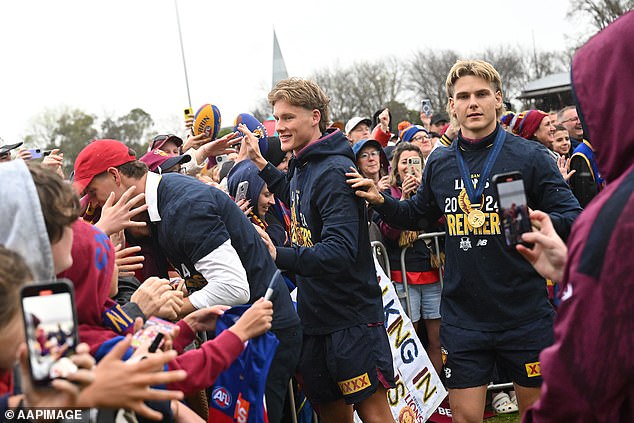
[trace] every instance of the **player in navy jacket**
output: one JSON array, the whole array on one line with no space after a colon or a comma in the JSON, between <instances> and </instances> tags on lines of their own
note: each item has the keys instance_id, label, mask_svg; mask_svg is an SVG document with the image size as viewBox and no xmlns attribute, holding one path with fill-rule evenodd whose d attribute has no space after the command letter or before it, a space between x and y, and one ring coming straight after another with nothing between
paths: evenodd
<instances>
[{"instance_id":1,"label":"player in navy jacket","mask_svg":"<svg viewBox=\"0 0 634 423\"><path fill-rule=\"evenodd\" d=\"M291 247L274 247L265 233L261 231L278 266L296 273L298 289L298 310L304 330L303 350L298 368L307 395L325 422L352 422L352 403L364 422L393 422L386 398L386 388L393 386L393 369L391 353L385 329L381 293L377 280L370 247L365 202L355 196L354 191L347 186L345 174L354 164L354 156L345 136L339 130L326 130L329 100L318 86L312 82L296 78L279 81L268 96L273 107L282 150L295 152L287 176L278 171L262 157L257 146L257 140L245 127L240 130L245 133L244 150L261 171L260 175L274 193L291 207Z\"/></svg>"},{"instance_id":2,"label":"player in navy jacket","mask_svg":"<svg viewBox=\"0 0 634 423\"><path fill-rule=\"evenodd\" d=\"M538 397L541 380L539 369L539 352L552 342L553 310L548 306L546 283L517 252L506 247L491 176L516 170L523 174L528 206L549 213L559 233L565 237L581 208L544 147L507 133L496 123L503 110L500 76L488 62L476 61L456 61L447 78L448 109L460 125L458 139L448 148L438 149L432 153L426 165L422 183L415 196L408 200L399 202L378 192L370 182L351 172L349 183L357 189L357 195L368 200L389 224L409 229L425 228L444 214L446 218L446 248L445 277L441 303L441 342L445 359L444 372L454 419L458 421L481 421L484 409L487 384L491 381L494 366L504 369L514 382L520 409L524 410Z\"/></svg>"}]
</instances>

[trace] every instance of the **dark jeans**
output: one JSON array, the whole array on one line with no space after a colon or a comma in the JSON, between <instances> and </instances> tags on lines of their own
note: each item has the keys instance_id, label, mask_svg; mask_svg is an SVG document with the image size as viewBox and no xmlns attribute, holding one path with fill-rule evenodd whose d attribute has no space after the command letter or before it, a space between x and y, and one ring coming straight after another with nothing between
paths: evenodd
<instances>
[{"instance_id":1,"label":"dark jeans","mask_svg":"<svg viewBox=\"0 0 634 423\"><path fill-rule=\"evenodd\" d=\"M303 336L301 326L299 325L290 328L278 329L272 330L280 342L270 367L265 390L268 418L269 423L279 423L282 417L284 404L287 396L289 381L295 372L300 356Z\"/></svg>"}]
</instances>

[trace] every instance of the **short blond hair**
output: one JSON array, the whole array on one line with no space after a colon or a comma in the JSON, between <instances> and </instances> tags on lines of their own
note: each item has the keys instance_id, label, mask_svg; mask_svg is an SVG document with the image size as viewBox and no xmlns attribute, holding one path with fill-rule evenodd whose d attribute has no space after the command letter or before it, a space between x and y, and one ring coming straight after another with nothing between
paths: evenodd
<instances>
[{"instance_id":1,"label":"short blond hair","mask_svg":"<svg viewBox=\"0 0 634 423\"><path fill-rule=\"evenodd\" d=\"M278 82L268 95L268 101L273 107L277 101L282 100L287 102L292 105L304 108L311 111L315 109L319 111L321 116L319 127L322 133L326 131L329 121L329 106L330 100L320 87L315 82L299 78L293 77Z\"/></svg>"},{"instance_id":2,"label":"short blond hair","mask_svg":"<svg viewBox=\"0 0 634 423\"><path fill-rule=\"evenodd\" d=\"M447 111L451 117L449 98L453 98L454 94L454 87L457 80L465 76L475 76L484 79L490 83L494 93L499 91L502 95L502 83L500 75L494 67L489 63L483 60L457 60L450 70L446 79L446 92L448 97L447 106ZM496 115L499 120L504 111L504 107L502 106L496 110Z\"/></svg>"}]
</instances>

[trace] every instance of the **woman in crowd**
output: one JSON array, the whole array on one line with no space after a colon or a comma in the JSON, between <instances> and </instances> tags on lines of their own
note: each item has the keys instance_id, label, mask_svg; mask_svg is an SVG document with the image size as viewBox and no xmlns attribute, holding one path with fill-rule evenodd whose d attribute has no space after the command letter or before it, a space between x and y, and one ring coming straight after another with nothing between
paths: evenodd
<instances>
[{"instance_id":1,"label":"woman in crowd","mask_svg":"<svg viewBox=\"0 0 634 423\"><path fill-rule=\"evenodd\" d=\"M355 162L361 174L365 177L373 180L381 191L385 190L389 187L388 166L388 161L387 157L383 151L381 144L375 140L361 140L353 145L352 149L355 155Z\"/></svg>"},{"instance_id":2,"label":"woman in crowd","mask_svg":"<svg viewBox=\"0 0 634 423\"><path fill-rule=\"evenodd\" d=\"M258 175L258 169L253 163L247 160L243 160L235 164L227 178L227 184L229 195L236 199L238 187L241 182L248 182L248 187L244 201L238 203L253 223L266 231L273 242L276 246L284 246L288 241L288 237L285 222L280 221L277 214L273 213L272 206L276 205L275 196L269 190L267 185Z\"/></svg>"},{"instance_id":3,"label":"woman in crowd","mask_svg":"<svg viewBox=\"0 0 634 423\"><path fill-rule=\"evenodd\" d=\"M410 317L417 331L421 320L423 321L427 335L427 351L436 371L440 372L442 365L440 347L440 302L441 286L437 267L432 266L431 261L432 254L425 241L417 239L419 232L396 229L379 218L377 218L388 254L391 268L391 278L395 283L396 290L400 297L403 308L407 310L400 258L402 248L409 247L405 257L408 290L411 307L411 313ZM402 141L396 146L391 164L390 179L390 186L385 192L396 199L405 200L413 196L421 182L422 176L417 170L412 171L407 159L411 157L419 157L423 163L424 156L419 147L412 143Z\"/></svg>"},{"instance_id":4,"label":"woman in crowd","mask_svg":"<svg viewBox=\"0 0 634 423\"><path fill-rule=\"evenodd\" d=\"M537 141L546 147L554 160L557 160L558 156L552 150L554 127L548 114L540 110L530 110L519 113L512 129L513 133L529 140Z\"/></svg>"}]
</instances>

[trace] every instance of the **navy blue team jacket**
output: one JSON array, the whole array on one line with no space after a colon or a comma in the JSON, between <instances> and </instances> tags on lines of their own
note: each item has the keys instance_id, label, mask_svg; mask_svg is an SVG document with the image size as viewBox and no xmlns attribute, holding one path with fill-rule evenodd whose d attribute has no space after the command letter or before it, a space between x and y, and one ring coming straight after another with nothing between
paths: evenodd
<instances>
[{"instance_id":1,"label":"navy blue team jacket","mask_svg":"<svg viewBox=\"0 0 634 423\"><path fill-rule=\"evenodd\" d=\"M296 273L298 288L298 310L305 334L322 335L357 325L379 323L384 321L381 293L377 280L370 246L365 201L355 196L354 190L347 185L345 173L354 165L354 157L347 138L339 131L326 133L319 139L307 145L292 162L287 176L269 164L259 173L270 189L286 203L290 205L292 226L291 232L292 248L278 247L276 263L279 267Z\"/></svg>"},{"instance_id":2,"label":"navy blue team jacket","mask_svg":"<svg viewBox=\"0 0 634 423\"><path fill-rule=\"evenodd\" d=\"M265 245L249 220L228 195L191 177L179 174L170 173L163 175L158 187L158 210L162 220L156 226L159 245L171 263L184 278L199 279L204 284L204 279L194 267L194 263L207 255L229 239L237 253L246 271L250 288L250 303L264 296L271 278L276 271L276 267ZM273 329L288 328L299 324L299 319L291 301L287 286L280 276L276 286L276 294L272 299L274 310Z\"/></svg>"},{"instance_id":3,"label":"navy blue team jacket","mask_svg":"<svg viewBox=\"0 0 634 423\"><path fill-rule=\"evenodd\" d=\"M501 232L495 190L490 181L495 174L516 171L522 172L529 207L549 214L558 233L565 239L575 218L580 214L581 208L544 146L507 133L503 147L485 184L483 211L487 220L481 228L472 228L467 221L470 204L460 173L456 157L456 148L460 148L469 169L472 181L478 179L497 132L503 130L498 126L495 131L480 142L471 145L460 136L450 147L436 149L431 155L425 167L422 184L413 198L400 202L385 195L385 203L375 208L391 225L402 228L421 229L436 221L442 214L446 216L446 248L445 275L441 305L442 322L471 330L494 331L511 329L553 313L547 299L546 282L518 252L507 249Z\"/></svg>"}]
</instances>

